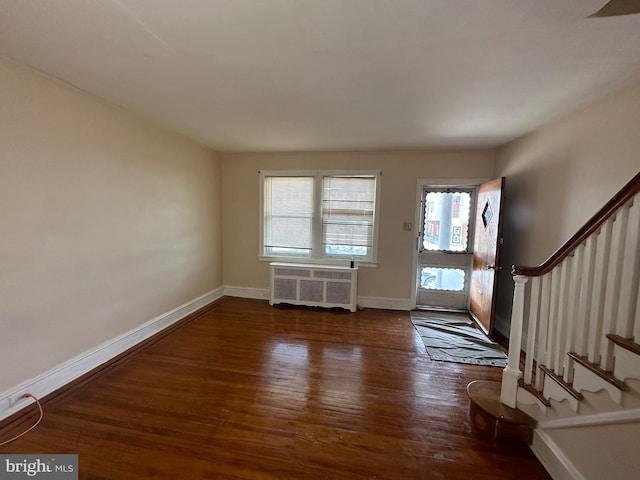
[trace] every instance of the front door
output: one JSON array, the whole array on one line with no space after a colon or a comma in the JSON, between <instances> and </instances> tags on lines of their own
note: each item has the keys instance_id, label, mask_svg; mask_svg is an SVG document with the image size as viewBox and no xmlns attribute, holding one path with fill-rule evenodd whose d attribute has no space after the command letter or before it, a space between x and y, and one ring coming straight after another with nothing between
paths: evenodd
<instances>
[{"instance_id":1,"label":"front door","mask_svg":"<svg viewBox=\"0 0 640 480\"><path fill-rule=\"evenodd\" d=\"M502 209L504 178L499 178L481 185L478 190L478 196L475 220L475 232L473 258L473 266L470 285L470 312L489 336L492 332L495 314L496 293L502 238Z\"/></svg>"},{"instance_id":2,"label":"front door","mask_svg":"<svg viewBox=\"0 0 640 480\"><path fill-rule=\"evenodd\" d=\"M425 187L421 196L422 212L421 230L418 238L419 248L416 303L418 307L427 307L457 309L468 309L470 275L472 259L473 222L470 222L472 212L475 212L475 189L471 187L462 188L442 187Z\"/></svg>"}]
</instances>

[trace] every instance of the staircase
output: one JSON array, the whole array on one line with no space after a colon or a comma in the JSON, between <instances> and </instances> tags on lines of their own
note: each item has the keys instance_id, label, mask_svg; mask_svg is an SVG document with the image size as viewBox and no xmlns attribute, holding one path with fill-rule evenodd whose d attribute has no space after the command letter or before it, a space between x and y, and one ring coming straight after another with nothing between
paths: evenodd
<instances>
[{"instance_id":1,"label":"staircase","mask_svg":"<svg viewBox=\"0 0 640 480\"><path fill-rule=\"evenodd\" d=\"M504 369L500 394L500 404L526 413L538 422L533 433L532 448L554 479L599 479L636 478L640 469L640 335L640 172L563 246L541 265L535 267L513 266L515 285L511 323L508 366Z\"/></svg>"}]
</instances>

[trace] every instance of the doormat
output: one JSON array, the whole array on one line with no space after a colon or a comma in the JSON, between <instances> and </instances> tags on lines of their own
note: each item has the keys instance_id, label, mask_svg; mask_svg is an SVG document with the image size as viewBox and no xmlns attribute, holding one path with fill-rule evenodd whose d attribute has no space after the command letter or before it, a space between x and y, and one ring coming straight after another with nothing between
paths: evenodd
<instances>
[{"instance_id":1,"label":"doormat","mask_svg":"<svg viewBox=\"0 0 640 480\"><path fill-rule=\"evenodd\" d=\"M470 364L503 367L507 366L507 357L497 344L489 339L466 314L445 313L439 312L411 311L411 320L422 340L429 355L432 360Z\"/></svg>"}]
</instances>

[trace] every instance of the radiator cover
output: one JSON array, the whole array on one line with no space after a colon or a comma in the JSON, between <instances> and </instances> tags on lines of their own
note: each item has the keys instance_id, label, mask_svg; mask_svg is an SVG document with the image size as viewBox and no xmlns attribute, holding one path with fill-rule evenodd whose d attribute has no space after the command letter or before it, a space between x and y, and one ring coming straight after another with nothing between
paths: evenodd
<instances>
[{"instance_id":1,"label":"radiator cover","mask_svg":"<svg viewBox=\"0 0 640 480\"><path fill-rule=\"evenodd\" d=\"M328 307L343 307L355 313L357 306L357 267L337 266L274 262L270 264L270 304L287 303L297 305Z\"/></svg>"}]
</instances>

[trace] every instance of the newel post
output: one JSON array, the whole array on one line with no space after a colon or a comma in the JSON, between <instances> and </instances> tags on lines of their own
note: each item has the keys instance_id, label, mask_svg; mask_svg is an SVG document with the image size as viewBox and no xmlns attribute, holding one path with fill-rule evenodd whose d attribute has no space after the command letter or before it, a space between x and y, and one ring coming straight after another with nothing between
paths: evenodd
<instances>
[{"instance_id":1,"label":"newel post","mask_svg":"<svg viewBox=\"0 0 640 480\"><path fill-rule=\"evenodd\" d=\"M518 382L522 374L520 368L520 360L521 344L523 325L525 293L525 285L528 279L527 277L517 274L514 278L515 285L510 329L510 333L508 357L508 363L503 371L501 391L501 402L506 405L512 408L516 408L516 400L517 396Z\"/></svg>"}]
</instances>

